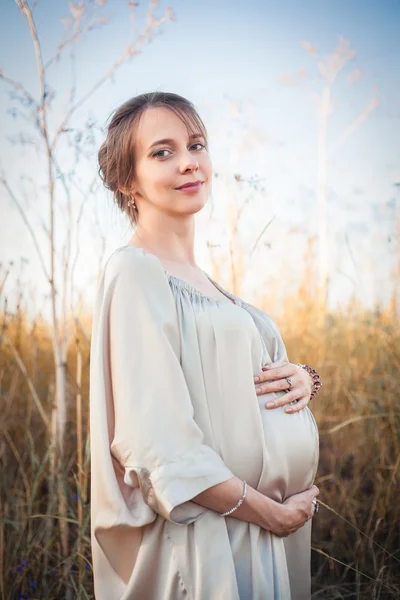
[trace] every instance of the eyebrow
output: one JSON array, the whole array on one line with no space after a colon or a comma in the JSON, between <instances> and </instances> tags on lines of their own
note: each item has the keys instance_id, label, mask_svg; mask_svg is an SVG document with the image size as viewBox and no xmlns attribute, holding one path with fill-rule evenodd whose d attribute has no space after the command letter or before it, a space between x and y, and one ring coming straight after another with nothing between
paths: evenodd
<instances>
[{"instance_id":1,"label":"eyebrow","mask_svg":"<svg viewBox=\"0 0 400 600\"><path fill-rule=\"evenodd\" d=\"M165 139L158 140L152 143L148 148L149 149L150 149L155 146L161 144L169 143L173 143L175 140L171 138L163 138ZM195 134L191 134L188 139L191 140L199 138L203 138L205 139L203 134L199 133Z\"/></svg>"}]
</instances>

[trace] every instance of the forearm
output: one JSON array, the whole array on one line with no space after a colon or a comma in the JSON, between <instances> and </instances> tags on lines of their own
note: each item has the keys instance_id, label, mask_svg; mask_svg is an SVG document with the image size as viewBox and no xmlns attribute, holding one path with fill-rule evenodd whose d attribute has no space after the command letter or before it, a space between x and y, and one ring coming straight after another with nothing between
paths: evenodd
<instances>
[{"instance_id":1,"label":"forearm","mask_svg":"<svg viewBox=\"0 0 400 600\"><path fill-rule=\"evenodd\" d=\"M267 530L273 529L276 522L280 520L281 514L284 510L282 505L262 494L247 484L247 494L245 499L241 506L228 516L247 522L255 524ZM219 513L223 513L229 510L235 506L243 494L243 481L236 477L232 478L205 490L191 500L205 507L209 508Z\"/></svg>"}]
</instances>

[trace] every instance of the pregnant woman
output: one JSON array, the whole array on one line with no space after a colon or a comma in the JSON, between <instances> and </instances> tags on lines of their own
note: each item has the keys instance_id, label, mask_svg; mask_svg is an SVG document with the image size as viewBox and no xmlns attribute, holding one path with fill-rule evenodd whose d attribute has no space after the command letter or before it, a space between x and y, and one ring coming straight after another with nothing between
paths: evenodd
<instances>
[{"instance_id":1,"label":"pregnant woman","mask_svg":"<svg viewBox=\"0 0 400 600\"><path fill-rule=\"evenodd\" d=\"M310 547L311 519L317 508L318 488L313 484L318 464L318 430L307 403L321 385L317 373L305 365L290 364L277 325L269 315L229 292L196 265L194 254L194 215L206 205L213 177L206 130L192 103L178 95L158 92L137 96L120 107L113 116L99 154L100 173L107 188L113 190L118 207L126 212L135 228L132 240L112 253L105 264L94 308L90 376L91 484L91 528L95 598L99 600L303 600L310 598Z\"/></svg>"}]
</instances>

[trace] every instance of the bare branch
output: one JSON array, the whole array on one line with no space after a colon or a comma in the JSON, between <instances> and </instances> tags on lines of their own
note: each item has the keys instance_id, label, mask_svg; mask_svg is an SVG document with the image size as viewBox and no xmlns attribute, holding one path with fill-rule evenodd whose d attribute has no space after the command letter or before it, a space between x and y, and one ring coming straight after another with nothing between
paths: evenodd
<instances>
[{"instance_id":1,"label":"bare branch","mask_svg":"<svg viewBox=\"0 0 400 600\"><path fill-rule=\"evenodd\" d=\"M54 62L58 60L62 52L70 45L77 41L87 33L91 31L100 25L106 24L109 20L105 17L100 17L90 22L85 26L77 31L74 31L72 35L67 39L60 43L53 57L50 58L44 65L44 69L47 70Z\"/></svg>"},{"instance_id":2,"label":"bare branch","mask_svg":"<svg viewBox=\"0 0 400 600\"><path fill-rule=\"evenodd\" d=\"M10 197L16 206L21 216L23 221L28 229L39 257L46 279L50 282L50 278L49 274L45 265L44 259L40 249L38 241L35 233L32 227L27 218L26 214L16 196L9 185L6 179L2 176L0 176L0 182L6 189Z\"/></svg>"},{"instance_id":3,"label":"bare branch","mask_svg":"<svg viewBox=\"0 0 400 600\"><path fill-rule=\"evenodd\" d=\"M351 48L349 40L340 36L338 44L334 51L318 62L318 70L322 78L326 79L329 83L331 85L340 71L345 65L350 60L356 55L355 51Z\"/></svg>"},{"instance_id":4,"label":"bare branch","mask_svg":"<svg viewBox=\"0 0 400 600\"><path fill-rule=\"evenodd\" d=\"M164 16L159 19L154 19L149 11L147 14L147 25L143 33L139 35L137 44L129 43L114 64L96 83L89 91L68 110L64 118L57 129L51 145L51 150L53 150L61 133L74 113L109 79L111 78L120 67L134 56L138 54L145 43L151 40L151 33L152 29L157 29L164 21L173 20L173 13L171 8L167 8Z\"/></svg>"},{"instance_id":5,"label":"bare branch","mask_svg":"<svg viewBox=\"0 0 400 600\"><path fill-rule=\"evenodd\" d=\"M43 62L40 45L35 24L33 18L32 11L29 6L26 0L15 0L20 10L24 16L28 24L31 34L35 52L36 59L39 75L39 79L41 100L40 107L42 119L44 118L43 107L45 100L44 70L43 66Z\"/></svg>"},{"instance_id":6,"label":"bare branch","mask_svg":"<svg viewBox=\"0 0 400 600\"><path fill-rule=\"evenodd\" d=\"M2 69L0 69L0 78L2 79L12 87L25 98L29 105L30 104L37 110L39 110L39 105L30 93L26 89L23 85L9 77L10 76L5 75Z\"/></svg>"},{"instance_id":7,"label":"bare branch","mask_svg":"<svg viewBox=\"0 0 400 600\"><path fill-rule=\"evenodd\" d=\"M54 235L55 231L54 214L54 182L52 152L50 145L47 127L46 104L46 86L42 55L36 27L33 18L32 12L26 0L15 0L27 22L30 30L36 58L41 99L40 104L39 113L41 121L42 134L46 149L47 161L47 171L49 191L50 217L50 223L49 227L50 233L50 277L49 277L51 296L51 306L54 331L57 332L59 328L56 303L55 276L55 244ZM60 363L59 356L60 350L58 344L56 332L54 335L54 347L56 355L56 363Z\"/></svg>"},{"instance_id":8,"label":"bare branch","mask_svg":"<svg viewBox=\"0 0 400 600\"><path fill-rule=\"evenodd\" d=\"M345 240L346 244L350 257L352 263L357 277L359 286L361 287L364 293L365 293L365 288L362 280L360 276L360 271L358 267L353 253L350 244L349 236L348 235L346 231L345 236Z\"/></svg>"},{"instance_id":9,"label":"bare branch","mask_svg":"<svg viewBox=\"0 0 400 600\"><path fill-rule=\"evenodd\" d=\"M252 248L250 254L250 259L253 254L258 244L265 232L272 223L275 218L275 215L264 227L261 232L257 238L255 243Z\"/></svg>"},{"instance_id":10,"label":"bare branch","mask_svg":"<svg viewBox=\"0 0 400 600\"><path fill-rule=\"evenodd\" d=\"M314 56L318 55L318 49L316 45L313 45L309 42L305 40L304 39L301 43L302 46L305 51L312 56Z\"/></svg>"},{"instance_id":11,"label":"bare branch","mask_svg":"<svg viewBox=\"0 0 400 600\"><path fill-rule=\"evenodd\" d=\"M356 68L353 72L347 75L347 79L350 85L351 84L352 84L359 80L362 76L363 75L361 70L360 68Z\"/></svg>"},{"instance_id":12,"label":"bare branch","mask_svg":"<svg viewBox=\"0 0 400 600\"><path fill-rule=\"evenodd\" d=\"M311 88L310 87L306 78L307 74L304 68L301 68L295 76L289 73L285 73L280 76L278 80L280 84L285 85L295 86L304 89L309 96L311 100L315 101L319 101L320 95Z\"/></svg>"},{"instance_id":13,"label":"bare branch","mask_svg":"<svg viewBox=\"0 0 400 600\"><path fill-rule=\"evenodd\" d=\"M379 99L375 95L364 109L352 123L348 126L340 137L336 140L332 146L330 153L332 155L337 151L356 130L366 119L371 112L379 105Z\"/></svg>"}]
</instances>

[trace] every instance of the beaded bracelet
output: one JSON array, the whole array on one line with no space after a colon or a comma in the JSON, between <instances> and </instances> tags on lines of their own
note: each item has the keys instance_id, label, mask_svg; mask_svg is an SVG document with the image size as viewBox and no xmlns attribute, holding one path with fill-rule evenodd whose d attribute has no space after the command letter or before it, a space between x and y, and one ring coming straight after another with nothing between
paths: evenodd
<instances>
[{"instance_id":1,"label":"beaded bracelet","mask_svg":"<svg viewBox=\"0 0 400 600\"><path fill-rule=\"evenodd\" d=\"M243 490L243 494L239 501L238 501L237 505L228 511L223 513L220 513L220 516L226 516L231 514L232 513L241 506L243 502L246 497L247 491L247 485L246 481L243 481L244 486Z\"/></svg>"},{"instance_id":2,"label":"beaded bracelet","mask_svg":"<svg viewBox=\"0 0 400 600\"><path fill-rule=\"evenodd\" d=\"M297 363L297 366L301 367L307 371L311 378L313 382L313 388L312 392L310 396L310 400L314 398L315 397L322 386L323 385L319 376L315 369L307 365Z\"/></svg>"}]
</instances>

